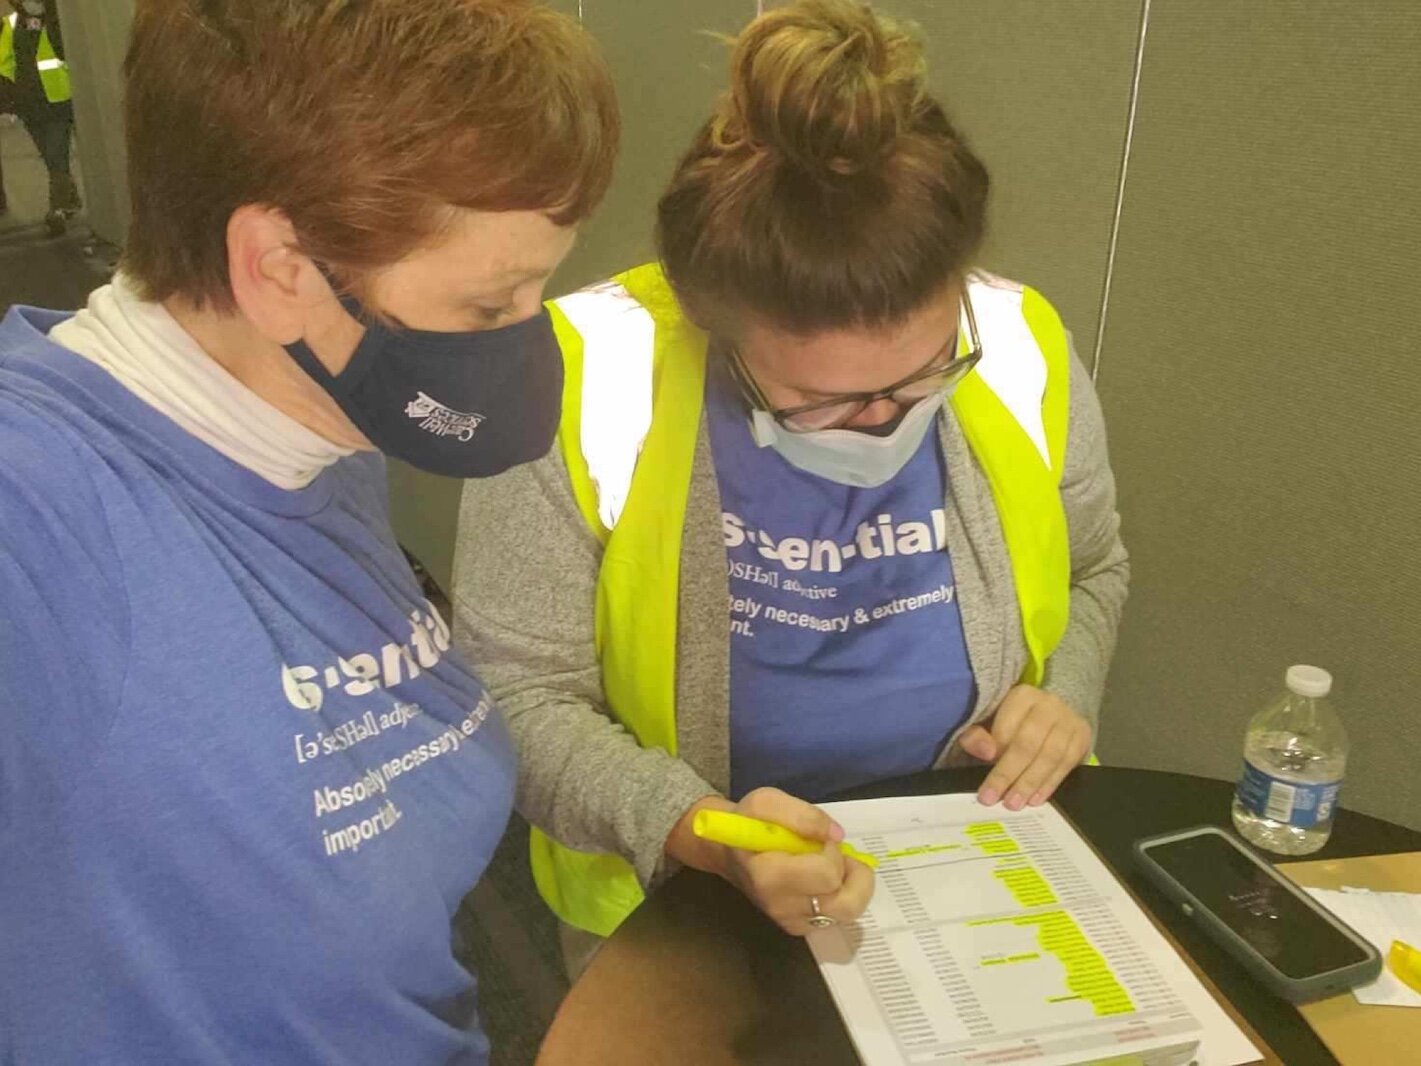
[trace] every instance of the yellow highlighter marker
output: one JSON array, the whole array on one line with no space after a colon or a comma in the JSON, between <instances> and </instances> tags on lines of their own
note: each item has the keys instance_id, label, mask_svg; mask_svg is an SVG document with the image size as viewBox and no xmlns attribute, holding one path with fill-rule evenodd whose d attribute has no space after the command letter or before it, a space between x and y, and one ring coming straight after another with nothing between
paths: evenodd
<instances>
[{"instance_id":1,"label":"yellow highlighter marker","mask_svg":"<svg viewBox=\"0 0 1421 1066\"><path fill-rule=\"evenodd\" d=\"M1387 958L1387 966L1401 982L1414 991L1421 994L1421 950L1399 940L1393 940Z\"/></svg>"},{"instance_id":2,"label":"yellow highlighter marker","mask_svg":"<svg viewBox=\"0 0 1421 1066\"><path fill-rule=\"evenodd\" d=\"M822 850L822 843L807 839L782 826L732 812L706 809L697 812L693 820L693 831L697 837L727 846L755 852L778 852L794 854L816 853ZM874 869L878 868L878 860L872 855L859 851L845 841L838 845L844 855Z\"/></svg>"}]
</instances>

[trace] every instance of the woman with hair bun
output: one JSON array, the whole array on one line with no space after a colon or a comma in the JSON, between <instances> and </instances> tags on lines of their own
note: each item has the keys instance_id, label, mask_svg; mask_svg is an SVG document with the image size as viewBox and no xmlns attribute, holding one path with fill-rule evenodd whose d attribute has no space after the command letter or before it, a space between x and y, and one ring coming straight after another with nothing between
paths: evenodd
<instances>
[{"instance_id":1,"label":"woman with hair bun","mask_svg":"<svg viewBox=\"0 0 1421 1066\"><path fill-rule=\"evenodd\" d=\"M679 863L724 875L791 934L859 916L873 892L872 872L833 847L843 831L812 803L851 786L975 758L991 764L979 800L1013 809L1044 802L1070 770L1088 757L1128 579L1099 403L1056 311L1034 290L976 269L988 198L988 173L927 89L921 46L906 29L850 0L801 0L758 17L734 42L729 88L681 161L658 207L659 260L551 304L567 374L559 445L542 461L465 489L456 581L456 633L508 715L523 765L518 801L531 822L534 878L564 925L571 970ZM827 843L821 854L748 854L696 839L690 822L702 808L742 811Z\"/></svg>"}]
</instances>

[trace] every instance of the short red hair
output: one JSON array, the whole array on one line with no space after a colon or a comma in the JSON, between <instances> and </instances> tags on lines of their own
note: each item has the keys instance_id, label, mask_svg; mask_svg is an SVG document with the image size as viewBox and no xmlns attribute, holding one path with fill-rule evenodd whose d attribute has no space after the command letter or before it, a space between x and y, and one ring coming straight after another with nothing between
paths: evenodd
<instances>
[{"instance_id":1,"label":"short red hair","mask_svg":"<svg viewBox=\"0 0 1421 1066\"><path fill-rule=\"evenodd\" d=\"M529 0L138 0L126 70L126 124L133 219L123 265L146 299L161 300L176 295L225 311L232 309L225 229L234 210L251 202L279 208L291 219L303 250L355 284L437 238L455 207L489 211L542 210L561 225L579 221L593 210L608 186L620 132L612 80L594 43L575 21Z\"/></svg>"}]
</instances>

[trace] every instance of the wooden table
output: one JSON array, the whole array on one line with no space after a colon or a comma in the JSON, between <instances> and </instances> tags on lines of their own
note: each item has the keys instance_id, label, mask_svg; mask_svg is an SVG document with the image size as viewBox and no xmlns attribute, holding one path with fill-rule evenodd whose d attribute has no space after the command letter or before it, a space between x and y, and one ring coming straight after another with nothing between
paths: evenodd
<instances>
[{"instance_id":1,"label":"wooden table","mask_svg":"<svg viewBox=\"0 0 1421 1066\"><path fill-rule=\"evenodd\" d=\"M539 1055L538 1066L727 1066L777 1063L852 1066L859 1062L835 1007L803 941L784 935L725 882L694 871L685 871L668 881L611 938L564 1001ZM1269 1061L1305 1066L1336 1062L1293 1007L1269 995L1134 872L1130 847L1140 837L1206 823L1228 826L1231 782L1143 770L1086 767L1071 775L1055 799L1113 870L1151 912L1230 1011L1271 1050ZM1421 833L1343 809L1329 845L1314 857L1331 858L1421 849ZM984 769L931 772L876 785L844 795L849 799L975 791Z\"/></svg>"}]
</instances>

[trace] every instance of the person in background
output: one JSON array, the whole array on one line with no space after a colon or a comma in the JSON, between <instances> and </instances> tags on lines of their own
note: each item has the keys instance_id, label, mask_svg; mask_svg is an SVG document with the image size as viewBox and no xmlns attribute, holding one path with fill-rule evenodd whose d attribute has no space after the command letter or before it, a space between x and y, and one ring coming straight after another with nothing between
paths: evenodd
<instances>
[{"instance_id":1,"label":"person in background","mask_svg":"<svg viewBox=\"0 0 1421 1066\"><path fill-rule=\"evenodd\" d=\"M15 91L13 81L4 76L0 76L0 130L18 121L14 96ZM8 214L8 199L5 188L3 161L3 151L0 151L0 215ZM13 11L5 0L0 0L0 19L7 22ZM5 33L4 29L0 27L0 34Z\"/></svg>"},{"instance_id":2,"label":"person in background","mask_svg":"<svg viewBox=\"0 0 1421 1066\"><path fill-rule=\"evenodd\" d=\"M53 236L63 235L69 219L83 207L71 168L71 147L74 121L71 88L56 0L15 0L16 6L8 18L0 19L0 77L8 81L12 106L34 142L49 176L49 209L44 222Z\"/></svg>"},{"instance_id":3,"label":"person in background","mask_svg":"<svg viewBox=\"0 0 1421 1066\"><path fill-rule=\"evenodd\" d=\"M908 32L851 0L799 0L762 15L737 38L727 92L682 159L657 209L659 260L551 304L569 381L558 448L540 462L464 490L455 579L455 641L470 654L508 715L522 764L518 803L534 826L531 863L540 892L564 923L564 952L574 972L659 879L682 864L724 875L791 934L858 916L873 892L872 873L831 846L843 833L813 802L854 786L973 758L993 765L979 793L982 804L1040 805L1088 754L1129 577L1098 401L1061 320L1040 293L975 268L986 219L988 174L925 86L921 47ZM820 855L752 855L696 839L691 820L703 808L739 810L828 843Z\"/></svg>"},{"instance_id":4,"label":"person in background","mask_svg":"<svg viewBox=\"0 0 1421 1066\"><path fill-rule=\"evenodd\" d=\"M7 125L14 124L17 120L13 95L13 84L6 78L0 76L0 132ZM0 150L0 216L8 213L8 198L5 187L3 160L3 150ZM3 18L3 4L0 4L0 18Z\"/></svg>"},{"instance_id":5,"label":"person in background","mask_svg":"<svg viewBox=\"0 0 1421 1066\"><path fill-rule=\"evenodd\" d=\"M485 867L509 815L516 767L505 724L400 553L388 522L383 452L445 476L482 477L543 455L558 424L562 367L541 298L545 282L607 186L620 128L609 73L576 21L524 0L138 0L126 70L126 133L134 215L120 274L76 315L16 307L0 324L0 1063L18 1066L90 1063L437 1064L486 1062L472 976L456 961L450 919Z\"/></svg>"}]
</instances>

